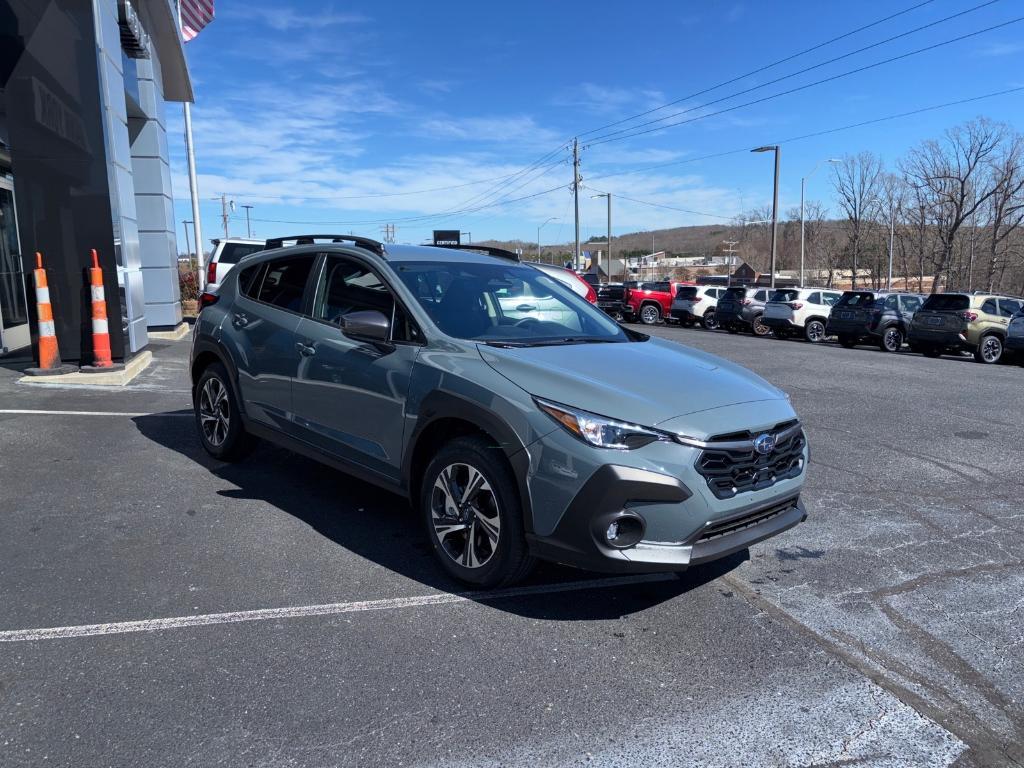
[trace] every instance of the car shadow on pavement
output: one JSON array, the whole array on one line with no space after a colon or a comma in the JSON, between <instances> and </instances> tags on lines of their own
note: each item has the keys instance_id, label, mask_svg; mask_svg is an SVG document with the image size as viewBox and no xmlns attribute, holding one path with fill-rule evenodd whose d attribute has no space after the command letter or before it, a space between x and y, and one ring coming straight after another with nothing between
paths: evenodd
<instances>
[{"instance_id":1,"label":"car shadow on pavement","mask_svg":"<svg viewBox=\"0 0 1024 768\"><path fill-rule=\"evenodd\" d=\"M448 576L437 562L423 527L406 499L284 449L262 441L248 458L238 463L219 462L208 455L200 444L188 410L133 417L142 436L193 461L198 472L209 472L236 487L218 492L227 509L245 509L248 501L264 502L304 522L327 539L361 557L433 589L464 594L474 590ZM745 550L719 561L692 569L676 577L627 583L619 586L546 593L542 590L522 595L485 597L480 600L495 608L531 618L567 621L617 618L650 608L717 579L750 557ZM613 577L549 563L541 563L521 586L533 587Z\"/></svg>"}]
</instances>

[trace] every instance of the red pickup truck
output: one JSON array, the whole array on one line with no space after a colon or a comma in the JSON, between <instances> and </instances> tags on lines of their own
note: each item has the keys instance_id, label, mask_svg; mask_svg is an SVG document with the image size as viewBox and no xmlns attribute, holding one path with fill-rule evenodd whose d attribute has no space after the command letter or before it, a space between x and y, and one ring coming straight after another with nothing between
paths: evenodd
<instances>
[{"instance_id":1,"label":"red pickup truck","mask_svg":"<svg viewBox=\"0 0 1024 768\"><path fill-rule=\"evenodd\" d=\"M667 322L671 322L670 308L678 287L696 284L688 281L675 282L671 281L640 282L636 287L626 288L623 299L622 312L624 319L628 322L639 322L649 325L655 324L664 318Z\"/></svg>"}]
</instances>

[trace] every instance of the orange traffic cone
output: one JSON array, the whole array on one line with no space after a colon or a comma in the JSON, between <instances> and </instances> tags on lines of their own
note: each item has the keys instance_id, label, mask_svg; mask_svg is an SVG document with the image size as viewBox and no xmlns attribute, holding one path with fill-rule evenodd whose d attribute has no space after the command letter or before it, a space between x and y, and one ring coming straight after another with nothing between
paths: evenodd
<instances>
[{"instance_id":1,"label":"orange traffic cone","mask_svg":"<svg viewBox=\"0 0 1024 768\"><path fill-rule=\"evenodd\" d=\"M27 368L24 373L28 375L57 375L73 372L75 367L62 364L55 329L46 273L43 267L41 253L36 251L36 267L33 273L35 290L38 327L38 367Z\"/></svg>"},{"instance_id":2,"label":"orange traffic cone","mask_svg":"<svg viewBox=\"0 0 1024 768\"><path fill-rule=\"evenodd\" d=\"M114 364L112 360L103 278L96 249L91 249L92 265L89 269L92 311L91 316L94 365L81 367L82 372L90 373L97 372L109 372L123 369L123 364Z\"/></svg>"}]
</instances>

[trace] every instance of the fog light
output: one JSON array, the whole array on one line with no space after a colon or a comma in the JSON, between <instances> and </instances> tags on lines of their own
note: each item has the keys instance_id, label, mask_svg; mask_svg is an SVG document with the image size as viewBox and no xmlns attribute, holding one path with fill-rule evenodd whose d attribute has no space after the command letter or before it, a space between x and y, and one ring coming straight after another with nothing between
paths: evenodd
<instances>
[{"instance_id":1,"label":"fog light","mask_svg":"<svg viewBox=\"0 0 1024 768\"><path fill-rule=\"evenodd\" d=\"M606 544L617 549L625 549L636 545L643 537L646 527L643 518L633 512L622 512L609 523L604 533Z\"/></svg>"}]
</instances>

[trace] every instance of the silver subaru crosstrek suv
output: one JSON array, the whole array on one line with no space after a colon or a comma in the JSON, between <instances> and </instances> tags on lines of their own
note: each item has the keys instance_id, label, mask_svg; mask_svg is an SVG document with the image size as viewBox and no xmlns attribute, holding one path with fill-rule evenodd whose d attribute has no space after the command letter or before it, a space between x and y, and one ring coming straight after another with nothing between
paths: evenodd
<instances>
[{"instance_id":1,"label":"silver subaru crosstrek suv","mask_svg":"<svg viewBox=\"0 0 1024 768\"><path fill-rule=\"evenodd\" d=\"M679 571L732 553L793 527L806 517L800 497L808 460L807 440L786 394L751 372L725 360L625 328L558 281L513 257L435 247L385 245L363 237L311 235L268 240L265 250L246 257L228 274L216 294L204 294L193 338L191 370L196 423L203 447L218 460L240 460L256 438L263 438L410 498L442 566L459 579L488 588L523 579L537 558L608 572Z\"/></svg>"}]
</instances>

